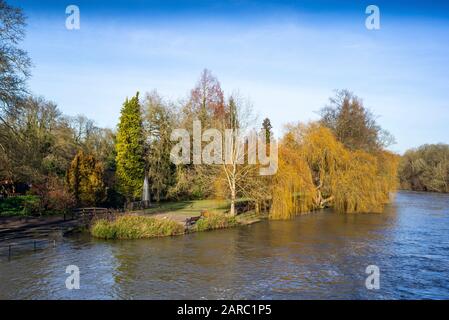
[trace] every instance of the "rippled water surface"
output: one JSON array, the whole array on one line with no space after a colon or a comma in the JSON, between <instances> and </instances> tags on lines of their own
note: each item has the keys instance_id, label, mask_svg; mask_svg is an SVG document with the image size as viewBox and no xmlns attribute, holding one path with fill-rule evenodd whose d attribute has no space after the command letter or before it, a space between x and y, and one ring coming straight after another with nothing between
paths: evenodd
<instances>
[{"instance_id":1,"label":"rippled water surface","mask_svg":"<svg viewBox=\"0 0 449 320\"><path fill-rule=\"evenodd\" d=\"M341 215L328 211L301 216L291 221L266 221L249 226L225 230L193 234L174 238L113 242L95 240L85 236L66 238L54 248L14 255L9 261L5 256L0 257L0 299L70 299L74 298L117 299L210 299L215 298L238 299L426 299L449 299L449 195L400 192L384 214ZM73 263L81 269L81 290L66 290L65 285L65 268ZM378 265L380 273L380 290L366 290L365 285L367 265Z\"/></svg>"}]
</instances>

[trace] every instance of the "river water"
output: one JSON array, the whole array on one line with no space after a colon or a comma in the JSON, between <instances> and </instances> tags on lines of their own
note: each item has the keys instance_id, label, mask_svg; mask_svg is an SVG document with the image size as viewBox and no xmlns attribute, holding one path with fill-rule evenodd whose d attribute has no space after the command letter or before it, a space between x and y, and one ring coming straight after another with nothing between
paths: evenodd
<instances>
[{"instance_id":1,"label":"river water","mask_svg":"<svg viewBox=\"0 0 449 320\"><path fill-rule=\"evenodd\" d=\"M400 192L384 214L335 214L331 210L301 216L289 221L266 221L238 228L193 234L178 237L130 241L99 241L86 236L66 238L54 248L14 255L9 259L4 256L0 257L0 299L7 299L379 299L449 299L449 195ZM69 264L80 268L80 290L68 290L64 283L69 275L64 272ZM380 271L380 289L368 290L365 285L368 265L376 265Z\"/></svg>"}]
</instances>

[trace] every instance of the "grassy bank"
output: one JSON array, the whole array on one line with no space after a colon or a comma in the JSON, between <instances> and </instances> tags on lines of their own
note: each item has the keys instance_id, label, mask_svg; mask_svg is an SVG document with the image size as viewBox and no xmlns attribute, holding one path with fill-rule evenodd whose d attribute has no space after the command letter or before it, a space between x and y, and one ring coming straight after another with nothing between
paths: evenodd
<instances>
[{"instance_id":1,"label":"grassy bank","mask_svg":"<svg viewBox=\"0 0 449 320\"><path fill-rule=\"evenodd\" d=\"M104 239L139 239L177 235L183 234L185 230L183 225L172 220L166 219L157 219L145 216L124 215L113 221L102 220L97 220L92 226L90 231L94 237Z\"/></svg>"},{"instance_id":2,"label":"grassy bank","mask_svg":"<svg viewBox=\"0 0 449 320\"><path fill-rule=\"evenodd\" d=\"M210 230L228 228L237 226L241 224L236 217L232 217L222 214L212 213L208 213L202 217L191 227L187 228L182 224L176 221L169 219L154 218L150 216L126 215L119 217L113 221L109 221L101 219L94 222L90 229L91 235L97 238L104 239L140 239L169 236L179 235L191 232L200 232Z\"/></svg>"},{"instance_id":3,"label":"grassy bank","mask_svg":"<svg viewBox=\"0 0 449 320\"><path fill-rule=\"evenodd\" d=\"M210 213L200 218L191 229L191 231L196 232L206 231L210 230L228 228L233 227L239 225L239 223L235 217L228 216L223 214Z\"/></svg>"}]
</instances>

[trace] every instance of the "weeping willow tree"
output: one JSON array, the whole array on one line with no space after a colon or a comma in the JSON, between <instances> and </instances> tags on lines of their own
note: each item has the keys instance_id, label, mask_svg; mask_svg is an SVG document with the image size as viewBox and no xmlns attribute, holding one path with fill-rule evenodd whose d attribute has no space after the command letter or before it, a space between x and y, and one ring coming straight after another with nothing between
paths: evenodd
<instances>
[{"instance_id":1,"label":"weeping willow tree","mask_svg":"<svg viewBox=\"0 0 449 320\"><path fill-rule=\"evenodd\" d=\"M292 134L288 133L284 138L279 148L278 172L273 179L272 192L272 203L270 215L270 219L287 219L293 217L295 214L309 211L315 208L316 198L317 191L313 182L312 172L304 158L300 155L299 151L295 147L296 143Z\"/></svg>"},{"instance_id":2,"label":"weeping willow tree","mask_svg":"<svg viewBox=\"0 0 449 320\"><path fill-rule=\"evenodd\" d=\"M330 130L316 123L308 124L291 125L287 127L287 132L282 141L279 152L279 167L277 175L273 180L272 195L273 200L270 218L275 219L285 219L290 218L297 214L327 207L332 207L339 212L381 212L385 204L389 202L389 194L396 188L396 174L398 159L394 154L384 151L376 151L376 153L369 153L359 150L351 151L338 141Z\"/></svg>"},{"instance_id":3,"label":"weeping willow tree","mask_svg":"<svg viewBox=\"0 0 449 320\"><path fill-rule=\"evenodd\" d=\"M388 188L384 183L380 176L377 158L373 155L367 153L363 151L356 151L354 152L349 152L347 157L345 167L341 170L337 172L333 180L332 191L334 196L333 207L339 212L355 213L356 212L382 212L385 204L389 202L389 193L392 189Z\"/></svg>"}]
</instances>

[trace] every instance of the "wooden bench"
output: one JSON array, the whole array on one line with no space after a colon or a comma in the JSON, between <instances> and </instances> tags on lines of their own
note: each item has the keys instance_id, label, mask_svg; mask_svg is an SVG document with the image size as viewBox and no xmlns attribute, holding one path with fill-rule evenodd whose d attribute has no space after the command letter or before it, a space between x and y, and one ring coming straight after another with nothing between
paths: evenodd
<instances>
[{"instance_id":1,"label":"wooden bench","mask_svg":"<svg viewBox=\"0 0 449 320\"><path fill-rule=\"evenodd\" d=\"M198 216L187 218L185 224L187 226L191 226L197 222L200 219L206 216L208 212L208 210L206 209L202 209L200 215Z\"/></svg>"},{"instance_id":2,"label":"wooden bench","mask_svg":"<svg viewBox=\"0 0 449 320\"><path fill-rule=\"evenodd\" d=\"M197 216L195 217L191 217L186 219L185 224L187 226L191 226L195 224L201 217L202 216Z\"/></svg>"}]
</instances>

